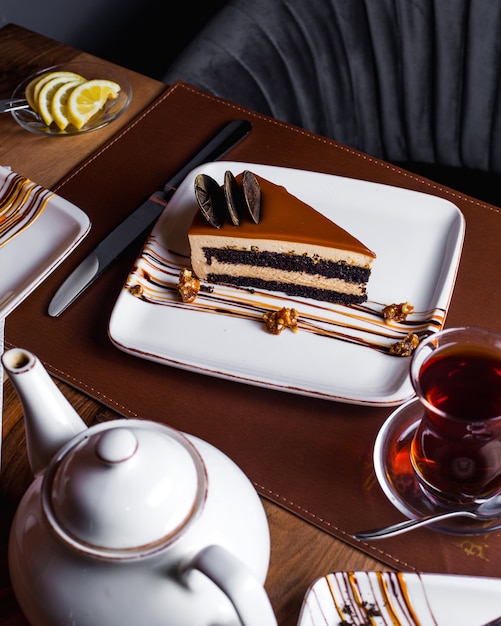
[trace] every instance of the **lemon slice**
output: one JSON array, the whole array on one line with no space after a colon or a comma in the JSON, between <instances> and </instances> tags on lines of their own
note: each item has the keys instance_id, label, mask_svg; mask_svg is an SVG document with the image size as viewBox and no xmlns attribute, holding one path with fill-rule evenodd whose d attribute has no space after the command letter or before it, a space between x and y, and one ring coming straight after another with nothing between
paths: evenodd
<instances>
[{"instance_id":1,"label":"lemon slice","mask_svg":"<svg viewBox=\"0 0 501 626\"><path fill-rule=\"evenodd\" d=\"M95 79L84 82L75 87L69 96L67 104L67 115L72 124L79 130L97 113L103 109L108 99L115 99L118 95L121 89L119 84L113 81L101 79Z\"/></svg>"},{"instance_id":2,"label":"lemon slice","mask_svg":"<svg viewBox=\"0 0 501 626\"><path fill-rule=\"evenodd\" d=\"M31 109L37 112L38 108L34 95L35 86L41 78L37 76L31 80L27 85L25 89L25 96Z\"/></svg>"},{"instance_id":3,"label":"lemon slice","mask_svg":"<svg viewBox=\"0 0 501 626\"><path fill-rule=\"evenodd\" d=\"M57 78L64 78L68 77L73 79L82 78L79 74L69 71L55 71L53 72L48 72L32 79L25 89L25 95L28 102L33 109L38 112L38 100L40 92L44 85L51 80Z\"/></svg>"},{"instance_id":4,"label":"lemon slice","mask_svg":"<svg viewBox=\"0 0 501 626\"><path fill-rule=\"evenodd\" d=\"M67 112L67 102L70 94L76 86L82 83L84 79L80 80L71 80L60 85L53 94L50 106L50 110L54 122L60 130L65 130L70 123Z\"/></svg>"},{"instance_id":5,"label":"lemon slice","mask_svg":"<svg viewBox=\"0 0 501 626\"><path fill-rule=\"evenodd\" d=\"M83 82L86 80L82 77L78 79L70 76L59 76L51 79L45 82L39 92L37 100L38 106L38 112L47 126L50 126L54 120L52 112L52 102L55 95L59 88L70 82L77 84Z\"/></svg>"}]
</instances>

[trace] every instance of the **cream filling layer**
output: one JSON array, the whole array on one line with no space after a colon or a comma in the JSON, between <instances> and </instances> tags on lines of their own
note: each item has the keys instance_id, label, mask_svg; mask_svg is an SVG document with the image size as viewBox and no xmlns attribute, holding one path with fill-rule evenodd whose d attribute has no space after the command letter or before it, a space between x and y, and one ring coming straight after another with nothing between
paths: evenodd
<instances>
[{"instance_id":1,"label":"cream filling layer","mask_svg":"<svg viewBox=\"0 0 501 626\"><path fill-rule=\"evenodd\" d=\"M357 283L350 283L338 278L329 278L316 274L310 274L299 272L278 270L273 268L253 266L242 264L234 264L220 263L213 260L210 266L204 262L200 263L193 262L193 269L197 276L203 280L208 278L209 274L226 275L234 277L245 278L249 277L259 279L265 281L275 281L286 284L292 284L353 295L365 295L364 287Z\"/></svg>"}]
</instances>

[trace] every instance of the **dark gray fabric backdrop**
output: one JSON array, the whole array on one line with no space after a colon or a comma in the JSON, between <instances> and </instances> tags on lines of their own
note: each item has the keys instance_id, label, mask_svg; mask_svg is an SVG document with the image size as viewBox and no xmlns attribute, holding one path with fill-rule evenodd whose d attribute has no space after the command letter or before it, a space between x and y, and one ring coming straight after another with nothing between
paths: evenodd
<instances>
[{"instance_id":1,"label":"dark gray fabric backdrop","mask_svg":"<svg viewBox=\"0 0 501 626\"><path fill-rule=\"evenodd\" d=\"M230 0L198 35L166 72L162 79L169 84L179 78L211 93L334 139L375 156L394 162L423 162L501 173L499 79L500 75L501 3L477 0Z\"/></svg>"}]
</instances>

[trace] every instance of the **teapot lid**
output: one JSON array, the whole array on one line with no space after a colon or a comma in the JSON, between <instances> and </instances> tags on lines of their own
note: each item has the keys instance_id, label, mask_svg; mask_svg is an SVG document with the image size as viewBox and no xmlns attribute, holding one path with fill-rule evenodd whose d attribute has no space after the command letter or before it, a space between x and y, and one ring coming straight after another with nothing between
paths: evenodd
<instances>
[{"instance_id":1,"label":"teapot lid","mask_svg":"<svg viewBox=\"0 0 501 626\"><path fill-rule=\"evenodd\" d=\"M56 532L66 541L87 552L120 557L158 550L174 539L178 533L198 516L205 501L207 484L205 467L202 458L192 443L181 433L163 425L143 420L124 419L101 424L84 431L63 447L49 465L45 473L42 490L42 499L45 515Z\"/></svg>"}]
</instances>

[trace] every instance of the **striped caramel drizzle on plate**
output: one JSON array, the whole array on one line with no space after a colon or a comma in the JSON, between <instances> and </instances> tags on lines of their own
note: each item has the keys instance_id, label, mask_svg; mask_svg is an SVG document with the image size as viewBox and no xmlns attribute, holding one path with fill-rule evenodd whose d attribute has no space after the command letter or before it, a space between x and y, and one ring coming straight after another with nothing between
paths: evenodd
<instances>
[{"instance_id":1,"label":"striped caramel drizzle on plate","mask_svg":"<svg viewBox=\"0 0 501 626\"><path fill-rule=\"evenodd\" d=\"M11 171L6 177L0 191L0 248L34 222L42 213L50 200L55 194L26 178Z\"/></svg>"},{"instance_id":2,"label":"striped caramel drizzle on plate","mask_svg":"<svg viewBox=\"0 0 501 626\"><path fill-rule=\"evenodd\" d=\"M300 331L365 346L388 355L393 344L404 339L410 331L422 339L443 326L446 311L440 309L419 312L415 311L402 322L386 322L381 311L387 304L370 301L360 305L342 305L310 300L306 301L274 292L268 292L240 287L205 283L202 287L195 301L191 303L182 302L177 289L180 270L189 266L189 260L172 252L165 252L154 236L149 236L140 256L128 277L124 288L143 301L151 304L180 308L212 314L222 314L261 323L265 312L277 310L286 305L295 307L299 315L298 325Z\"/></svg>"},{"instance_id":3,"label":"striped caramel drizzle on plate","mask_svg":"<svg viewBox=\"0 0 501 626\"><path fill-rule=\"evenodd\" d=\"M405 583L403 575L400 571L397 575L397 578L399 582L401 591L402 591L407 606L412 615L412 617L416 623L420 623L419 622L417 615L416 615L409 597L407 586Z\"/></svg>"},{"instance_id":4,"label":"striped caramel drizzle on plate","mask_svg":"<svg viewBox=\"0 0 501 626\"><path fill-rule=\"evenodd\" d=\"M326 575L324 579L328 587L333 604L340 620L335 625L352 626L424 626L418 616L409 596L404 574L400 572L396 573L382 572L339 572ZM326 619L326 625L332 623ZM330 615L324 608L325 615Z\"/></svg>"}]
</instances>

